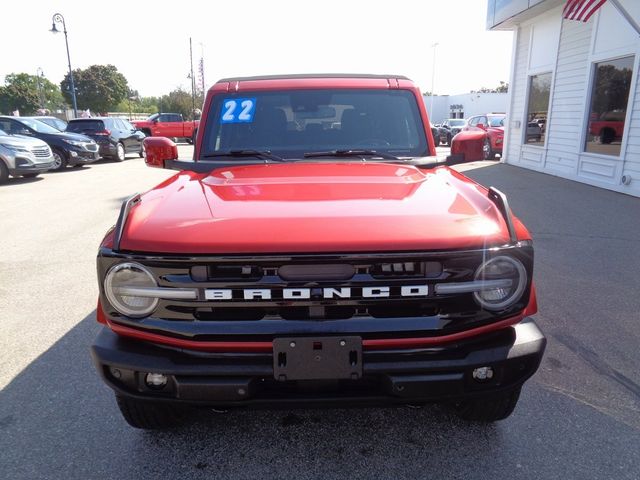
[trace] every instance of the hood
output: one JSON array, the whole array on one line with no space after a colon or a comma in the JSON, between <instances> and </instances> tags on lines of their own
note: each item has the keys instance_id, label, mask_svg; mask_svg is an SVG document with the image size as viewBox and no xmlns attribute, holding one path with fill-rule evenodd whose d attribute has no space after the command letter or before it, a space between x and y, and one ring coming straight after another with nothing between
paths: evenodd
<instances>
[{"instance_id":1,"label":"hood","mask_svg":"<svg viewBox=\"0 0 640 480\"><path fill-rule=\"evenodd\" d=\"M0 144L8 145L20 148L42 148L48 146L45 142L36 138L20 135L0 135Z\"/></svg>"},{"instance_id":2,"label":"hood","mask_svg":"<svg viewBox=\"0 0 640 480\"><path fill-rule=\"evenodd\" d=\"M224 254L412 251L472 248L506 243L509 238L505 223L484 189L460 174L445 167L424 171L411 166L377 163L299 163L241 166L214 170L211 174L179 173L142 196L142 201L131 210L121 242L121 249L143 252L194 254Z\"/></svg>"}]
</instances>

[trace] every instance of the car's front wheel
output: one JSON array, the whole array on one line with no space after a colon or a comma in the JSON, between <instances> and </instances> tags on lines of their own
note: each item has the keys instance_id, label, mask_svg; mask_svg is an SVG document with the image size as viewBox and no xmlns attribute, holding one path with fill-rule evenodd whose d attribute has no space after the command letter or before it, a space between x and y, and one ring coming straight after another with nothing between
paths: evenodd
<instances>
[{"instance_id":1,"label":"car's front wheel","mask_svg":"<svg viewBox=\"0 0 640 480\"><path fill-rule=\"evenodd\" d=\"M476 399L462 401L454 405L455 410L459 417L469 421L486 422L493 422L505 419L514 411L518 401L521 389L517 388L506 392L485 397L480 397Z\"/></svg>"},{"instance_id":2,"label":"car's front wheel","mask_svg":"<svg viewBox=\"0 0 640 480\"><path fill-rule=\"evenodd\" d=\"M0 160L0 184L6 183L9 177L9 171L8 169L2 160Z\"/></svg>"},{"instance_id":3,"label":"car's front wheel","mask_svg":"<svg viewBox=\"0 0 640 480\"><path fill-rule=\"evenodd\" d=\"M483 145L483 159L486 160L493 160L495 157L495 153L492 148L491 145L490 141L488 137L487 136L484 140Z\"/></svg>"},{"instance_id":4,"label":"car's front wheel","mask_svg":"<svg viewBox=\"0 0 640 480\"><path fill-rule=\"evenodd\" d=\"M57 149L52 150L54 162L54 166L50 169L53 171L60 171L65 169L67 165L67 161L66 156L61 150Z\"/></svg>"},{"instance_id":5,"label":"car's front wheel","mask_svg":"<svg viewBox=\"0 0 640 480\"><path fill-rule=\"evenodd\" d=\"M124 147L122 143L118 143L116 147L116 161L121 162L125 160L125 151Z\"/></svg>"},{"instance_id":6,"label":"car's front wheel","mask_svg":"<svg viewBox=\"0 0 640 480\"><path fill-rule=\"evenodd\" d=\"M159 429L166 429L177 425L185 418L185 410L169 403L164 403L144 401L126 397L116 394L117 403L121 413L128 424L135 428L152 430Z\"/></svg>"}]
</instances>

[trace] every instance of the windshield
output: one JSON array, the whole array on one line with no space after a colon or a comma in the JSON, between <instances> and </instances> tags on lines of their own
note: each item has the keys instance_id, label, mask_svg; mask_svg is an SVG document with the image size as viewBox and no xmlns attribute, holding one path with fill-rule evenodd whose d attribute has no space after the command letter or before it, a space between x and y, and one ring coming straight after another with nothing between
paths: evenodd
<instances>
[{"instance_id":1,"label":"windshield","mask_svg":"<svg viewBox=\"0 0 640 480\"><path fill-rule=\"evenodd\" d=\"M66 130L69 132L80 133L101 131L105 129L104 124L102 120L78 120L76 121L72 120L68 125Z\"/></svg>"},{"instance_id":2,"label":"windshield","mask_svg":"<svg viewBox=\"0 0 640 480\"><path fill-rule=\"evenodd\" d=\"M301 158L306 153L321 151L365 149L388 153L398 156L416 157L428 155L428 147L423 125L416 100L409 90L364 90L333 89L329 90L299 90L256 92L246 92L216 96L212 103L204 137L202 156L237 150L269 151L283 158Z\"/></svg>"},{"instance_id":3,"label":"windshield","mask_svg":"<svg viewBox=\"0 0 640 480\"><path fill-rule=\"evenodd\" d=\"M466 123L466 121L462 119L456 119L452 120L449 120L449 125L452 126L456 127L459 126L464 126Z\"/></svg>"},{"instance_id":4,"label":"windshield","mask_svg":"<svg viewBox=\"0 0 640 480\"><path fill-rule=\"evenodd\" d=\"M489 126L494 127L503 127L505 118L504 116L489 116L488 118Z\"/></svg>"},{"instance_id":5,"label":"windshield","mask_svg":"<svg viewBox=\"0 0 640 480\"><path fill-rule=\"evenodd\" d=\"M25 118L15 118L23 124L29 127L33 130L40 133L60 133L60 131L38 120Z\"/></svg>"}]
</instances>

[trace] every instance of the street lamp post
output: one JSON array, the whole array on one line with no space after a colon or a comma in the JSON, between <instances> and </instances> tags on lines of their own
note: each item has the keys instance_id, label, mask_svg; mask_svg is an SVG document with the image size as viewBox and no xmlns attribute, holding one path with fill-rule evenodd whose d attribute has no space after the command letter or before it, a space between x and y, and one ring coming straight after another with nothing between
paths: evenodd
<instances>
[{"instance_id":1,"label":"street lamp post","mask_svg":"<svg viewBox=\"0 0 640 480\"><path fill-rule=\"evenodd\" d=\"M433 58L432 75L431 94L430 107L429 116L430 120L433 114L433 108L434 88L435 74L436 52L436 47L440 44L438 43L434 43L434 44L430 46L433 48Z\"/></svg>"},{"instance_id":2,"label":"street lamp post","mask_svg":"<svg viewBox=\"0 0 640 480\"><path fill-rule=\"evenodd\" d=\"M77 118L78 116L76 94L71 64L70 57L67 32L66 25L64 18L60 13L55 13L52 18L52 27L50 31L53 33L59 33L59 31L56 27L56 24L62 24L65 37L66 48L68 60L68 65L70 78L72 98L73 104L74 113L74 117Z\"/></svg>"}]
</instances>

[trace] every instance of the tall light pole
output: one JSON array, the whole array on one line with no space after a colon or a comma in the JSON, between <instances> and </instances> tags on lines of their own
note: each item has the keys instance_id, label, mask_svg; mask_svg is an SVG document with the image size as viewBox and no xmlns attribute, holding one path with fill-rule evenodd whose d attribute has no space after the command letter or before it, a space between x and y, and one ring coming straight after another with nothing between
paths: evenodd
<instances>
[{"instance_id":1,"label":"tall light pole","mask_svg":"<svg viewBox=\"0 0 640 480\"><path fill-rule=\"evenodd\" d=\"M74 117L77 118L78 116L76 94L74 81L71 64L70 57L68 41L68 36L67 32L66 25L64 18L60 13L55 13L52 18L52 27L50 31L53 33L59 33L59 31L56 27L56 24L62 24L65 37L66 48L68 60L68 65L70 78L72 98L73 104L74 113Z\"/></svg>"},{"instance_id":2,"label":"tall light pole","mask_svg":"<svg viewBox=\"0 0 640 480\"><path fill-rule=\"evenodd\" d=\"M41 67L38 67L36 73L37 84L39 100L40 102L40 108L44 110L44 101L43 86L41 82L41 81L44 77L44 73Z\"/></svg>"},{"instance_id":3,"label":"tall light pole","mask_svg":"<svg viewBox=\"0 0 640 480\"><path fill-rule=\"evenodd\" d=\"M431 94L430 107L430 111L428 112L430 120L433 113L433 107L434 89L435 75L436 53L436 47L440 44L436 42L430 46L433 48L433 56L432 75Z\"/></svg>"}]
</instances>

